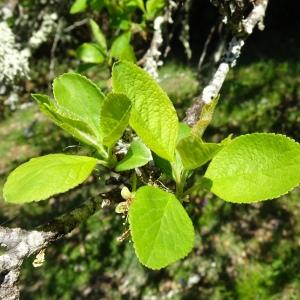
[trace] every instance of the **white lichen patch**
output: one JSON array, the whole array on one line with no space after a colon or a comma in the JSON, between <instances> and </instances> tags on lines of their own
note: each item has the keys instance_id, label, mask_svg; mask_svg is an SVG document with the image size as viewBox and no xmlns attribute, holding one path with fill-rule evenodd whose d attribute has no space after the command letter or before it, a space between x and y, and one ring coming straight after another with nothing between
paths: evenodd
<instances>
[{"instance_id":1,"label":"white lichen patch","mask_svg":"<svg viewBox=\"0 0 300 300\"><path fill-rule=\"evenodd\" d=\"M28 60L30 55L29 51L25 50L20 50L20 45L16 43L14 34L7 24L6 22L0 22L0 76L0 86L5 85L10 85L14 83L17 79L24 78L28 77L29 71L29 65Z\"/></svg>"}]
</instances>

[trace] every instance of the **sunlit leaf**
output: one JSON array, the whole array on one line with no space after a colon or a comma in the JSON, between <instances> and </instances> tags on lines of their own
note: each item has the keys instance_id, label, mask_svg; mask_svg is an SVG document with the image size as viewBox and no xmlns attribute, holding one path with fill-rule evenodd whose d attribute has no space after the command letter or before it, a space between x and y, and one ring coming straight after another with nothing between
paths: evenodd
<instances>
[{"instance_id":1,"label":"sunlit leaf","mask_svg":"<svg viewBox=\"0 0 300 300\"><path fill-rule=\"evenodd\" d=\"M70 11L71 14L74 14L82 12L86 10L87 6L87 0L75 0L72 5Z\"/></svg>"},{"instance_id":2,"label":"sunlit leaf","mask_svg":"<svg viewBox=\"0 0 300 300\"><path fill-rule=\"evenodd\" d=\"M197 168L203 165L213 158L222 148L222 145L214 143L204 143L198 138L194 136L189 136L182 139L177 145L177 149L180 155L181 159L183 165L186 170L192 170Z\"/></svg>"},{"instance_id":3,"label":"sunlit leaf","mask_svg":"<svg viewBox=\"0 0 300 300\"><path fill-rule=\"evenodd\" d=\"M160 156L168 160L173 160L178 133L178 121L176 112L169 98L151 76L145 71L133 64L128 62L119 62L114 65L112 77L113 83L113 91L125 94L133 103L130 120L130 124L139 136L148 147Z\"/></svg>"},{"instance_id":4,"label":"sunlit leaf","mask_svg":"<svg viewBox=\"0 0 300 300\"><path fill-rule=\"evenodd\" d=\"M89 43L83 43L76 51L76 55L78 59L85 63L101 64L102 63L105 61L105 57L101 49L97 44Z\"/></svg>"},{"instance_id":5,"label":"sunlit leaf","mask_svg":"<svg viewBox=\"0 0 300 300\"><path fill-rule=\"evenodd\" d=\"M79 119L84 120L89 126L97 131L100 125L100 115L101 107L104 101L105 97L98 87L91 81L85 77L75 73L66 73L54 79L53 88L53 92L58 106L62 109L69 111Z\"/></svg>"},{"instance_id":6,"label":"sunlit leaf","mask_svg":"<svg viewBox=\"0 0 300 300\"><path fill-rule=\"evenodd\" d=\"M192 249L194 242L194 231L192 223L188 215L183 207L173 194L164 191L156 187L144 186L137 191L134 199L129 209L129 218L130 228L136 254L142 264L152 269L160 269L186 256Z\"/></svg>"},{"instance_id":7,"label":"sunlit leaf","mask_svg":"<svg viewBox=\"0 0 300 300\"><path fill-rule=\"evenodd\" d=\"M278 197L286 193L295 187L300 183L300 145L294 141L282 135L269 134L263 133L256 133L238 137L222 149L213 159L206 172L205 177L211 181L211 191L224 200L232 202L245 203L255 202L274 198Z\"/></svg>"},{"instance_id":8,"label":"sunlit leaf","mask_svg":"<svg viewBox=\"0 0 300 300\"><path fill-rule=\"evenodd\" d=\"M98 44L103 52L106 53L107 49L107 45L106 38L104 34L99 26L95 21L91 19L89 22L92 33L95 40Z\"/></svg>"},{"instance_id":9,"label":"sunlit leaf","mask_svg":"<svg viewBox=\"0 0 300 300\"><path fill-rule=\"evenodd\" d=\"M128 151L124 158L118 163L116 167L116 171L119 172L128 170L143 166L144 165L148 163L152 158L151 151L140 141L136 140L132 142Z\"/></svg>"},{"instance_id":10,"label":"sunlit leaf","mask_svg":"<svg viewBox=\"0 0 300 300\"><path fill-rule=\"evenodd\" d=\"M134 50L130 43L131 37L131 32L129 31L127 32L122 34L117 37L112 44L110 51L110 57L113 58L126 61L135 62L136 60Z\"/></svg>"},{"instance_id":11,"label":"sunlit leaf","mask_svg":"<svg viewBox=\"0 0 300 300\"><path fill-rule=\"evenodd\" d=\"M124 131L128 125L130 114L131 102L125 95L116 93L111 93L107 95L107 96L102 106L100 116L100 133L102 140L103 144L110 147L121 137Z\"/></svg>"},{"instance_id":12,"label":"sunlit leaf","mask_svg":"<svg viewBox=\"0 0 300 300\"><path fill-rule=\"evenodd\" d=\"M83 182L90 174L96 165L97 159L91 157L59 154L51 154L44 156L34 158L18 167L10 174L4 186L3 192L5 200L8 202L21 204L34 201L38 201L46 199L53 195L65 192L73 188Z\"/></svg>"}]
</instances>

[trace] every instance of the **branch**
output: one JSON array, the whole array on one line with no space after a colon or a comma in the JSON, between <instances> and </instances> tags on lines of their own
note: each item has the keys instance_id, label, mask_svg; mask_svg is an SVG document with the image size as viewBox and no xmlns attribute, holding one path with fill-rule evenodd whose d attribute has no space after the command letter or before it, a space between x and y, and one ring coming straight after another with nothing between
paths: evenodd
<instances>
[{"instance_id":1,"label":"branch","mask_svg":"<svg viewBox=\"0 0 300 300\"><path fill-rule=\"evenodd\" d=\"M210 104L212 100L216 98L220 91L227 75L230 69L236 65L236 62L240 55L242 47L243 47L246 39L253 31L254 27L259 23L259 29L263 29L262 23L268 3L268 0L261 0L257 1L253 9L246 19L241 21L243 27L243 31L239 33L239 37L233 37L229 44L228 50L227 50L223 59L208 85L204 88L201 95L196 99L192 105L187 111L186 116L184 121L190 126L195 125L199 117L203 105Z\"/></svg>"},{"instance_id":2,"label":"branch","mask_svg":"<svg viewBox=\"0 0 300 300\"><path fill-rule=\"evenodd\" d=\"M207 50L212 38L215 31L216 31L217 26L216 24L212 26L204 44L202 52L199 59L198 66L198 71L199 73L201 69L205 58L207 53Z\"/></svg>"},{"instance_id":3,"label":"branch","mask_svg":"<svg viewBox=\"0 0 300 300\"><path fill-rule=\"evenodd\" d=\"M181 23L182 27L179 38L183 46L188 60L191 60L192 56L192 51L190 45L190 27L189 22L190 24L190 20L189 16L192 4L192 0L186 0L183 6L183 13L184 15Z\"/></svg>"},{"instance_id":4,"label":"branch","mask_svg":"<svg viewBox=\"0 0 300 300\"><path fill-rule=\"evenodd\" d=\"M162 62L160 58L162 54L160 50L163 43L163 37L162 28L165 23L173 23L172 16L172 12L174 8L177 8L177 4L172 0L170 0L168 6L166 7L164 15L156 17L154 21L154 32L150 46L146 53L143 57L139 62L139 64L143 64L145 69L154 79L158 80L158 73L157 71L158 67L162 65Z\"/></svg>"},{"instance_id":5,"label":"branch","mask_svg":"<svg viewBox=\"0 0 300 300\"><path fill-rule=\"evenodd\" d=\"M5 20L13 16L14 11L18 3L18 0L8 0L1 4L0 5L0 14L3 18L3 20Z\"/></svg>"},{"instance_id":6,"label":"branch","mask_svg":"<svg viewBox=\"0 0 300 300\"><path fill-rule=\"evenodd\" d=\"M71 231L85 221L97 211L101 208L101 200L92 198L88 200L81 206L39 227L35 230L25 230L18 228L5 228L0 226L0 246L5 248L6 252L0 256L0 299L11 300L18 300L20 293L18 283L20 273L20 269L24 259L45 249L50 243L59 239Z\"/></svg>"}]
</instances>

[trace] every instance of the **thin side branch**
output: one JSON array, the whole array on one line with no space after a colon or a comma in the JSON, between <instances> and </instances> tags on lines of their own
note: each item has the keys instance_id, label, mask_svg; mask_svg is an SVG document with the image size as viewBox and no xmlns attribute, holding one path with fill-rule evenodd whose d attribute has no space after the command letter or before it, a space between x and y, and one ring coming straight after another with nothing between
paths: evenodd
<instances>
[{"instance_id":1,"label":"thin side branch","mask_svg":"<svg viewBox=\"0 0 300 300\"><path fill-rule=\"evenodd\" d=\"M210 104L212 100L216 98L220 91L227 75L231 67L234 67L238 58L239 58L241 51L247 37L252 33L255 26L260 23L259 29L263 29L262 23L268 3L268 0L261 0L257 1L252 11L245 20L242 20L242 24L244 29L243 32L245 34L239 34L240 37L233 37L229 44L228 50L226 52L223 60L220 64L217 70L213 76L210 82L203 90L201 94L187 111L185 121L189 126L195 125L199 117L202 107L206 104Z\"/></svg>"},{"instance_id":2,"label":"thin side branch","mask_svg":"<svg viewBox=\"0 0 300 300\"><path fill-rule=\"evenodd\" d=\"M172 0L170 0L168 5L165 10L164 15L156 17L154 21L154 31L150 46L149 48L143 57L139 62L139 64L143 64L145 69L154 79L158 80L158 70L157 72L158 67L162 65L161 57L162 53L160 49L163 43L163 33L162 28L165 23L173 23L172 17L172 13L175 8L177 8L177 4Z\"/></svg>"}]
</instances>

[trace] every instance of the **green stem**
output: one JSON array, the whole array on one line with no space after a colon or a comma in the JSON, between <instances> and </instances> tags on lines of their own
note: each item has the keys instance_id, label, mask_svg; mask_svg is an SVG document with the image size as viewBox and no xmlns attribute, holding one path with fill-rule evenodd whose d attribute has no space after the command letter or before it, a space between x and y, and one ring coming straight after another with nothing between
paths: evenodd
<instances>
[{"instance_id":1,"label":"green stem","mask_svg":"<svg viewBox=\"0 0 300 300\"><path fill-rule=\"evenodd\" d=\"M137 177L135 172L134 170L132 177L132 192L135 192L136 191L137 183Z\"/></svg>"},{"instance_id":2,"label":"green stem","mask_svg":"<svg viewBox=\"0 0 300 300\"><path fill-rule=\"evenodd\" d=\"M183 201L182 198L184 194L183 192L187 177L187 172L183 171L182 172L182 173L179 179L179 180L176 181L176 196L181 202Z\"/></svg>"},{"instance_id":3,"label":"green stem","mask_svg":"<svg viewBox=\"0 0 300 300\"><path fill-rule=\"evenodd\" d=\"M96 148L98 153L101 157L102 158L106 159L104 160L108 159L109 155L108 157L108 153L107 153L102 145L97 145Z\"/></svg>"},{"instance_id":4,"label":"green stem","mask_svg":"<svg viewBox=\"0 0 300 300\"><path fill-rule=\"evenodd\" d=\"M109 165L107 161L102 160L98 160L97 163L106 167L109 167Z\"/></svg>"},{"instance_id":5,"label":"green stem","mask_svg":"<svg viewBox=\"0 0 300 300\"><path fill-rule=\"evenodd\" d=\"M117 161L117 160L114 154L113 153L113 147L109 147L107 152L108 156L106 160L108 164L108 166L112 168L116 165Z\"/></svg>"}]
</instances>

